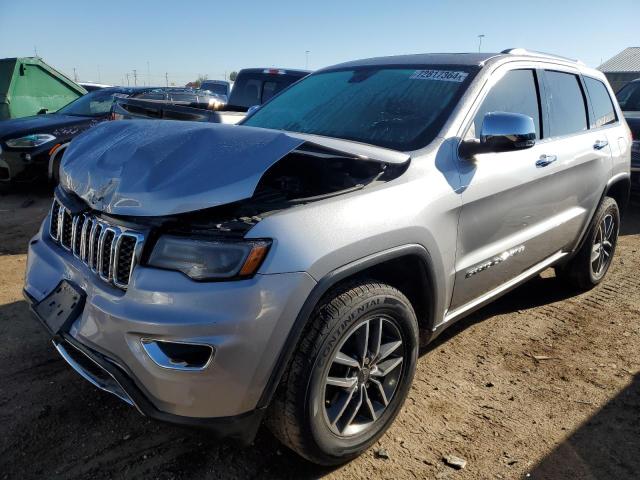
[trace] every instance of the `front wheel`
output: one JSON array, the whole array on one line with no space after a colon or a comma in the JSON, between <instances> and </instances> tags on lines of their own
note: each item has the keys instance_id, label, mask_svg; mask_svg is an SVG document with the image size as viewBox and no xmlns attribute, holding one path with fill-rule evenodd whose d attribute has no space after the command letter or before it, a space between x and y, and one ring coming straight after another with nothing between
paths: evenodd
<instances>
[{"instance_id":1,"label":"front wheel","mask_svg":"<svg viewBox=\"0 0 640 480\"><path fill-rule=\"evenodd\" d=\"M316 463L330 465L342 463L355 457L371 446L386 430L396 417L406 397L414 375L418 349L418 329L416 317L409 300L398 290L388 285L372 282L358 282L335 292L317 307L280 385L267 420L268 426L283 443L304 457Z\"/></svg>"},{"instance_id":2,"label":"front wheel","mask_svg":"<svg viewBox=\"0 0 640 480\"><path fill-rule=\"evenodd\" d=\"M620 223L620 215L618 205L613 198L605 197L594 217L586 238L581 248L572 260L557 270L558 276L574 285L575 287L585 290L592 288L600 283L604 278L612 262L618 238Z\"/></svg>"}]
</instances>

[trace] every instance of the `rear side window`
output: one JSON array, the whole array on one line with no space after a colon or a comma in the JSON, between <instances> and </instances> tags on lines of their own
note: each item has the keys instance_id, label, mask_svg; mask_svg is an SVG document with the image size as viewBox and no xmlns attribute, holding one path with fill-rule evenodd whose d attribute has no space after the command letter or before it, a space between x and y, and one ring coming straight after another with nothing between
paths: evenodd
<instances>
[{"instance_id":1,"label":"rear side window","mask_svg":"<svg viewBox=\"0 0 640 480\"><path fill-rule=\"evenodd\" d=\"M615 110L607 89L601 81L588 77L583 77L584 79L594 113L595 120L593 125L591 125L592 128L596 128L615 123L617 120Z\"/></svg>"},{"instance_id":2,"label":"rear side window","mask_svg":"<svg viewBox=\"0 0 640 480\"><path fill-rule=\"evenodd\" d=\"M584 98L578 77L572 74L554 71L545 71L547 100L549 115L549 120L550 136L555 137L578 133L587 130L587 116Z\"/></svg>"},{"instance_id":3,"label":"rear side window","mask_svg":"<svg viewBox=\"0 0 640 480\"><path fill-rule=\"evenodd\" d=\"M535 124L537 140L541 138L540 131L540 114L536 82L533 70L514 70L506 73L504 77L500 79L487 95L477 113L472 126L473 131L469 132L468 138L479 138L484 117L487 113L498 112L518 113L531 117Z\"/></svg>"}]
</instances>

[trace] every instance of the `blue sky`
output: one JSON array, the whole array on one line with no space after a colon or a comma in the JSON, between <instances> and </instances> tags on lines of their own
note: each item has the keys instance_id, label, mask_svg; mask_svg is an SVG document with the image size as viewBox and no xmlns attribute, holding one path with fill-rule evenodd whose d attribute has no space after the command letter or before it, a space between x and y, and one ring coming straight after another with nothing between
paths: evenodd
<instances>
[{"instance_id":1,"label":"blue sky","mask_svg":"<svg viewBox=\"0 0 640 480\"><path fill-rule=\"evenodd\" d=\"M348 60L374 56L426 52L476 51L478 47L478 34L484 34L482 51L498 51L510 47L521 47L550 52L581 59L593 67L629 46L640 46L638 30L640 0L582 0L494 1L490 0L428 1L405 0L400 2L331 0L316 2L292 1L145 1L64 1L0 0L0 58L33 55L34 50L49 63L72 77L74 67L80 80L121 84L127 72L138 71L138 83L165 84L165 72L172 83L183 84L201 74L220 79L227 72L253 66L305 67L305 51L309 51L309 67L314 69Z\"/></svg>"}]
</instances>

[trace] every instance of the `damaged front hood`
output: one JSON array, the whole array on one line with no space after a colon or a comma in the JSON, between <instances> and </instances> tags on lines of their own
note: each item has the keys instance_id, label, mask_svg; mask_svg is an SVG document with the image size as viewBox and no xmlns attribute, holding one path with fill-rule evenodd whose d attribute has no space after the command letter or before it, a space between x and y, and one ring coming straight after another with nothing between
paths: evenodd
<instances>
[{"instance_id":1,"label":"damaged front hood","mask_svg":"<svg viewBox=\"0 0 640 480\"><path fill-rule=\"evenodd\" d=\"M229 203L250 197L263 173L278 160L305 142L274 131L229 125L174 121L137 120L105 122L73 140L64 156L61 169L61 182L63 187L77 194L93 208L110 214L144 216L167 215L187 212Z\"/></svg>"},{"instance_id":2,"label":"damaged front hood","mask_svg":"<svg viewBox=\"0 0 640 480\"><path fill-rule=\"evenodd\" d=\"M77 194L94 209L115 215L150 216L178 214L235 202L252 196L263 174L276 162L305 143L343 152L368 160L367 153L378 153L376 160L391 163L402 163L410 158L401 153L344 141L257 128L218 124L174 121L137 120L105 122L73 140L64 156L61 168L61 183L64 188Z\"/></svg>"}]
</instances>

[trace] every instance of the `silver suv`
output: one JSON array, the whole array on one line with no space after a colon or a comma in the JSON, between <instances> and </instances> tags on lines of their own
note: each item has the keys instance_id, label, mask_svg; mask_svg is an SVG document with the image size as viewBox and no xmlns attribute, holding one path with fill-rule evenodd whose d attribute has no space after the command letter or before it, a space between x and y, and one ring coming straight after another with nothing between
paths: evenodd
<instances>
[{"instance_id":1,"label":"silver suv","mask_svg":"<svg viewBox=\"0 0 640 480\"><path fill-rule=\"evenodd\" d=\"M216 433L249 443L263 419L283 443L313 462L334 465L357 456L381 436L401 409L414 375L420 342L428 342L461 318L552 266L563 280L585 290L602 282L614 255L622 210L629 196L631 137L613 93L601 73L569 59L519 50L495 54L429 54L360 60L320 70L278 94L237 126L165 121L105 122L74 140L66 153L51 213L30 243L25 293L63 358L86 379L156 419L209 427Z\"/></svg>"}]
</instances>

